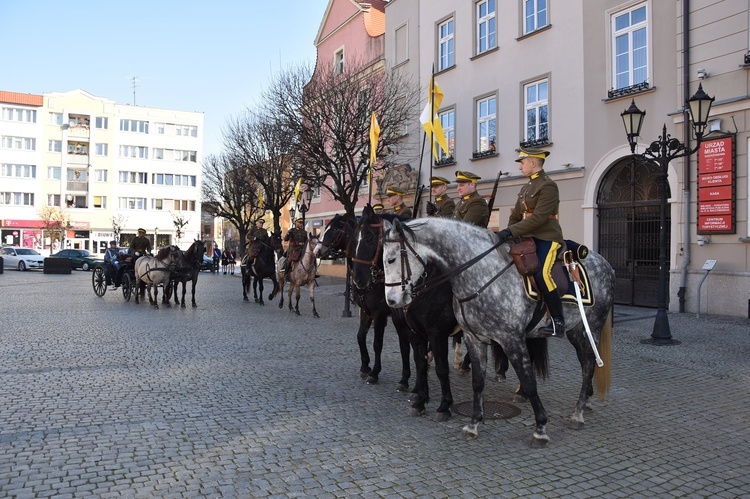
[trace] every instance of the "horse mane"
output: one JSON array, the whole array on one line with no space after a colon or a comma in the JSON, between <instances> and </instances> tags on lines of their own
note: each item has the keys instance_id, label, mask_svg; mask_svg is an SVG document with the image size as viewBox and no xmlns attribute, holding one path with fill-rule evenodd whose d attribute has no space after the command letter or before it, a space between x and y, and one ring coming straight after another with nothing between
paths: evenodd
<instances>
[{"instance_id":1,"label":"horse mane","mask_svg":"<svg viewBox=\"0 0 750 499\"><path fill-rule=\"evenodd\" d=\"M170 255L173 250L173 246L165 246L159 250L156 256L157 261L158 260L164 260Z\"/></svg>"},{"instance_id":2,"label":"horse mane","mask_svg":"<svg viewBox=\"0 0 750 499\"><path fill-rule=\"evenodd\" d=\"M197 259L199 251L200 252L199 248L203 247L203 252L205 255L205 243L201 240L194 240L194 241L188 249L188 250L184 251L183 254L186 260L189 261L193 259Z\"/></svg>"}]
</instances>

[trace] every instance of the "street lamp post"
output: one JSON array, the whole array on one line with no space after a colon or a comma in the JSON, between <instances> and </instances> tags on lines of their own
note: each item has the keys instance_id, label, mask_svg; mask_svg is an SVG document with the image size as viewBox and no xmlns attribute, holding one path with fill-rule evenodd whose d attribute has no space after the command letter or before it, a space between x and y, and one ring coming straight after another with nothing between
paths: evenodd
<instances>
[{"instance_id":1,"label":"street lamp post","mask_svg":"<svg viewBox=\"0 0 750 499\"><path fill-rule=\"evenodd\" d=\"M305 216L307 211L309 210L312 199L314 192L313 188L309 184L304 192L305 196L304 200L299 206L299 210L302 215L303 227L305 224Z\"/></svg>"},{"instance_id":2,"label":"street lamp post","mask_svg":"<svg viewBox=\"0 0 750 499\"><path fill-rule=\"evenodd\" d=\"M699 83L698 92L687 101L696 138L696 148L688 150L678 139L670 137L664 124L661 136L655 141L651 143L644 153L638 155L635 151L642 124L646 113L638 109L633 100L629 108L621 113L632 155L642 160L655 161L659 167L661 192L660 203L659 251L659 283L657 312L651 337L641 342L656 345L671 345L680 343L672 338L666 309L667 297L667 284L668 270L666 265L667 247L667 232L666 219L667 209L668 167L671 160L682 157L686 158L697 151L706 128L710 111L714 98L707 96ZM689 183L689 178L683 180Z\"/></svg>"}]
</instances>

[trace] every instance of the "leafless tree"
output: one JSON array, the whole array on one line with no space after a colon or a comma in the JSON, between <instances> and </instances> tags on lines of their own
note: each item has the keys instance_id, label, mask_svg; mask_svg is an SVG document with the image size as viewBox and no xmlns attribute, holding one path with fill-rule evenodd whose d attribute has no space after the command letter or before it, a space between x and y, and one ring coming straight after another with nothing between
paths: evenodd
<instances>
[{"instance_id":1,"label":"leafless tree","mask_svg":"<svg viewBox=\"0 0 750 499\"><path fill-rule=\"evenodd\" d=\"M248 233L257 218L261 216L263 212L258 206L258 195L259 187L247 164L240 158L225 153L218 155L210 155L205 158L202 167L202 201L205 208L212 216L224 218L234 225L239 233L240 251L244 249Z\"/></svg>"},{"instance_id":2,"label":"leafless tree","mask_svg":"<svg viewBox=\"0 0 750 499\"><path fill-rule=\"evenodd\" d=\"M176 230L176 235L178 244L183 234L182 229L189 223L190 219L181 214L177 214L170 212L172 219L173 224Z\"/></svg>"},{"instance_id":3,"label":"leafless tree","mask_svg":"<svg viewBox=\"0 0 750 499\"><path fill-rule=\"evenodd\" d=\"M111 221L114 235L114 239L118 245L121 245L120 237L127 221L127 217L121 214L116 215L112 216Z\"/></svg>"},{"instance_id":4,"label":"leafless tree","mask_svg":"<svg viewBox=\"0 0 750 499\"><path fill-rule=\"evenodd\" d=\"M71 220L70 215L64 212L58 207L43 206L39 212L39 216L42 223L42 230L44 235L50 238L50 244L54 243L54 241L59 241L61 244L64 239L64 231L71 227Z\"/></svg>"},{"instance_id":5,"label":"leafless tree","mask_svg":"<svg viewBox=\"0 0 750 499\"><path fill-rule=\"evenodd\" d=\"M319 62L314 74L309 67L302 66L292 67L279 75L264 94L264 101L269 114L273 116L281 129L282 136L294 144L295 156L293 177L300 176L307 185L320 186L341 204L348 215L353 216L360 195L367 195L362 188L367 184L370 147L369 133L372 113L375 112L381 132L377 147L376 169L386 169L409 156L407 140L403 140L409 123L416 120L419 98L419 89L405 74L383 67L382 61L366 63L348 59L346 67L335 71L333 65Z\"/></svg>"},{"instance_id":6,"label":"leafless tree","mask_svg":"<svg viewBox=\"0 0 750 499\"><path fill-rule=\"evenodd\" d=\"M259 186L262 200L258 207L260 211L267 210L273 214L273 232L281 233L281 217L282 209L293 195L290 188L292 168L295 158L294 151L295 141L284 135L282 127L272 115L248 109L245 113L232 119L228 122L224 131L224 146L230 155L248 166L248 171L255 185Z\"/></svg>"}]
</instances>

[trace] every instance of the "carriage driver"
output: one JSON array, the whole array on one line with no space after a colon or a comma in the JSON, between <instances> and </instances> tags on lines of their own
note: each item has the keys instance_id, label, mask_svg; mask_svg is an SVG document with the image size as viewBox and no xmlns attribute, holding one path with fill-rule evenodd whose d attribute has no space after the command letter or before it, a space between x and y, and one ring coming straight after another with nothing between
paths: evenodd
<instances>
[{"instance_id":1,"label":"carriage driver","mask_svg":"<svg viewBox=\"0 0 750 499\"><path fill-rule=\"evenodd\" d=\"M552 268L560 250L564 243L562 231L558 218L559 212L559 193L557 185L543 170L545 159L550 153L548 151L533 149L521 149L516 162L520 162L519 169L529 180L520 190L515 206L512 208L507 228L497 233L501 240L523 236L532 237L536 244L536 251L541 266L535 275L536 281L543 295L552 319L550 324L538 329L540 334L563 338L565 334L565 328L562 301L552 277Z\"/></svg>"},{"instance_id":2,"label":"carriage driver","mask_svg":"<svg viewBox=\"0 0 750 499\"><path fill-rule=\"evenodd\" d=\"M399 188L389 187L386 192L387 197L387 201L393 209L393 213L403 220L408 220L413 217L412 210L405 205L402 197L407 193Z\"/></svg>"},{"instance_id":3,"label":"carriage driver","mask_svg":"<svg viewBox=\"0 0 750 499\"><path fill-rule=\"evenodd\" d=\"M426 211L429 216L448 217L448 218L453 217L453 213L455 208L455 201L447 195L447 187L450 182L449 180L438 176L431 176L431 192L434 197L435 195L435 203L428 202L426 206Z\"/></svg>"},{"instance_id":4,"label":"carriage driver","mask_svg":"<svg viewBox=\"0 0 750 499\"><path fill-rule=\"evenodd\" d=\"M250 233L250 241L248 242L249 248L247 255L247 266L251 265L260 252L263 244L267 244L269 238L267 230L264 228L265 220L261 218L255 221L255 226Z\"/></svg>"},{"instance_id":5,"label":"carriage driver","mask_svg":"<svg viewBox=\"0 0 750 499\"><path fill-rule=\"evenodd\" d=\"M152 248L150 240L146 236L146 230L142 228L138 228L138 236L132 239L130 245L130 251L133 258L133 264L135 264L136 259L143 255L147 253L151 253Z\"/></svg>"},{"instance_id":6,"label":"carriage driver","mask_svg":"<svg viewBox=\"0 0 750 499\"><path fill-rule=\"evenodd\" d=\"M307 233L304 228L303 224L304 220L301 218L297 218L295 222L295 227L291 228L284 237L284 241L288 241L288 247L286 253L287 257L284 268L285 275L288 275L293 263L298 261L301 257L304 251L304 246L307 241Z\"/></svg>"},{"instance_id":7,"label":"carriage driver","mask_svg":"<svg viewBox=\"0 0 750 499\"><path fill-rule=\"evenodd\" d=\"M476 192L476 182L482 177L467 171L456 171L457 190L460 198L454 209L453 216L456 219L471 223L482 228L487 228L489 221L489 207L483 197Z\"/></svg>"}]
</instances>

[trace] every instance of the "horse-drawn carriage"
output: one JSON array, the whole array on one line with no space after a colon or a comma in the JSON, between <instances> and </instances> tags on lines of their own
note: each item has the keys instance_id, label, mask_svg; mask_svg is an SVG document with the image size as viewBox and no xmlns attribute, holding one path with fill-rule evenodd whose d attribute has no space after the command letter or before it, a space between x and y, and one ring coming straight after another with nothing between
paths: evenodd
<instances>
[{"instance_id":1,"label":"horse-drawn carriage","mask_svg":"<svg viewBox=\"0 0 750 499\"><path fill-rule=\"evenodd\" d=\"M113 289L121 288L125 301L130 301L136 286L136 280L133 260L128 249L121 249L118 253L119 268L115 268L113 264L109 262L98 264L94 267L92 275L92 282L94 293L100 297L104 296L109 286L113 286Z\"/></svg>"}]
</instances>

